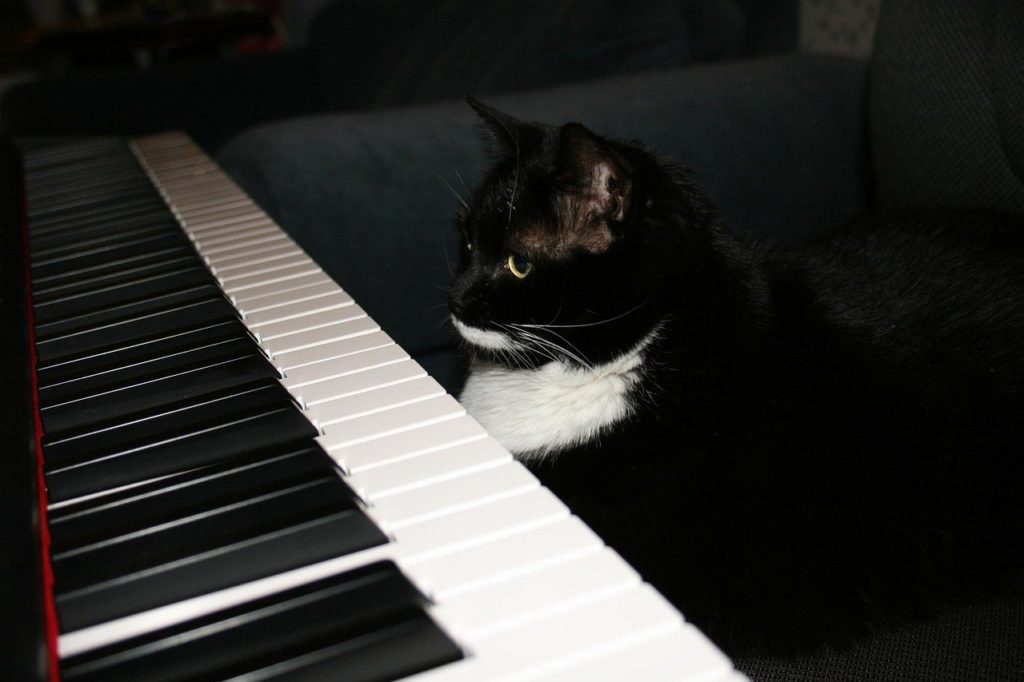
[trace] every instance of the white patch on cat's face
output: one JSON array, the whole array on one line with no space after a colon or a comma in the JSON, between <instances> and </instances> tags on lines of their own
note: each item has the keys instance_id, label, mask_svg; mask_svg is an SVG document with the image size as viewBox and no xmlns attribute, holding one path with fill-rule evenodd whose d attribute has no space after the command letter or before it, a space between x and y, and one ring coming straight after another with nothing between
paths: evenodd
<instances>
[{"instance_id":1,"label":"white patch on cat's face","mask_svg":"<svg viewBox=\"0 0 1024 682\"><path fill-rule=\"evenodd\" d=\"M511 369L492 362L477 361L472 368L460 398L469 413L503 445L521 459L536 459L591 440L605 428L627 417L635 408L631 390L641 381L643 372L643 352L659 332L660 324L631 350L608 363L589 369L553 361L536 369Z\"/></svg>"},{"instance_id":2,"label":"white patch on cat's face","mask_svg":"<svg viewBox=\"0 0 1024 682\"><path fill-rule=\"evenodd\" d=\"M511 339L503 333L491 330L485 330L470 326L461 322L453 316L451 316L452 323L461 336L469 343L485 349L498 351L511 349L514 345Z\"/></svg>"}]
</instances>

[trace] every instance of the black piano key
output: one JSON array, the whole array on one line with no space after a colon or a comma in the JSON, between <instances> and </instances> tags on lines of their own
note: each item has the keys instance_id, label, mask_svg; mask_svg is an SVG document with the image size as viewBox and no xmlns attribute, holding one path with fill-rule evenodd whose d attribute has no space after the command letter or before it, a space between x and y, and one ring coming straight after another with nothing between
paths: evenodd
<instances>
[{"instance_id":1,"label":"black piano key","mask_svg":"<svg viewBox=\"0 0 1024 682\"><path fill-rule=\"evenodd\" d=\"M376 682L397 680L462 659L462 652L452 639L421 608L394 615L389 625L383 618L372 632L353 640L332 643L318 650L251 672L251 679L303 682L314 682L327 679L350 680L354 682Z\"/></svg>"},{"instance_id":2,"label":"black piano key","mask_svg":"<svg viewBox=\"0 0 1024 682\"><path fill-rule=\"evenodd\" d=\"M55 595L62 630L67 632L240 584L386 543L388 539L360 509L347 508L331 514L321 515L302 523L243 540L200 554L193 555L73 591Z\"/></svg>"},{"instance_id":3,"label":"black piano key","mask_svg":"<svg viewBox=\"0 0 1024 682\"><path fill-rule=\"evenodd\" d=\"M100 175L105 177L119 173L132 172L138 174L141 170L137 167L131 168L128 162L127 154L123 153L106 155L90 159L80 160L66 163L43 170L29 173L26 177L26 182L30 189L66 184L70 180L87 178L91 175Z\"/></svg>"},{"instance_id":4,"label":"black piano key","mask_svg":"<svg viewBox=\"0 0 1024 682\"><path fill-rule=\"evenodd\" d=\"M165 233L151 234L88 248L83 247L67 252L52 256L33 259L31 265L34 279L44 281L49 277L74 271L79 271L127 259L134 256L154 253L169 247L192 244L186 235L179 230Z\"/></svg>"},{"instance_id":5,"label":"black piano key","mask_svg":"<svg viewBox=\"0 0 1024 682\"><path fill-rule=\"evenodd\" d=\"M74 294L127 283L138 279L166 274L196 265L196 255L194 250L182 248L170 257L164 254L135 261L96 273L91 273L83 277L65 279L49 283L33 283L32 299L35 304Z\"/></svg>"},{"instance_id":6,"label":"black piano key","mask_svg":"<svg viewBox=\"0 0 1024 682\"><path fill-rule=\"evenodd\" d=\"M84 211L90 211L107 207L117 207L134 200L142 200L161 201L160 196L152 184L143 180L134 182L132 187L113 187L84 194L79 196L74 193L66 197L40 201L35 207L30 206L27 212L30 223L39 220L46 220L58 216ZM31 194L28 199L31 205Z\"/></svg>"},{"instance_id":7,"label":"black piano key","mask_svg":"<svg viewBox=\"0 0 1024 682\"><path fill-rule=\"evenodd\" d=\"M159 419L142 420L107 431L92 432L82 437L43 447L46 456L48 497L54 503L145 481L239 456L257 447L270 447L318 435L314 426L291 404L282 404L284 396L270 394L271 386L217 401L207 401L188 410L162 414ZM116 442L104 443L105 436Z\"/></svg>"},{"instance_id":8,"label":"black piano key","mask_svg":"<svg viewBox=\"0 0 1024 682\"><path fill-rule=\"evenodd\" d=\"M201 511L310 481L333 477L349 498L354 500L355 494L338 478L333 461L315 444L302 443L276 448L262 448L239 458L163 478L150 483L51 509L48 515L51 540L51 550L54 554L192 515Z\"/></svg>"},{"instance_id":9,"label":"black piano key","mask_svg":"<svg viewBox=\"0 0 1024 682\"><path fill-rule=\"evenodd\" d=\"M178 224L165 212L155 212L115 223L108 221L95 225L71 227L66 231L42 236L33 241L30 250L32 260L68 253L80 248L87 248L116 243L121 240L148 235L180 231Z\"/></svg>"},{"instance_id":10,"label":"black piano key","mask_svg":"<svg viewBox=\"0 0 1024 682\"><path fill-rule=\"evenodd\" d=\"M23 163L30 178L51 165L66 163L78 159L84 159L98 157L115 153L123 153L129 149L124 139L111 136L101 136L81 139L44 146L34 146L28 145L22 148Z\"/></svg>"},{"instance_id":11,"label":"black piano key","mask_svg":"<svg viewBox=\"0 0 1024 682\"><path fill-rule=\"evenodd\" d=\"M345 493L343 484L337 476L329 476L273 489L260 495L241 498L230 503L199 510L191 515L54 554L52 560L56 580L55 589L58 595L139 572L157 566L207 553L343 511L357 509L351 494Z\"/></svg>"},{"instance_id":12,"label":"black piano key","mask_svg":"<svg viewBox=\"0 0 1024 682\"><path fill-rule=\"evenodd\" d=\"M112 300L113 296L103 296L103 302L91 300L87 297L76 297L74 302L79 304L79 309L59 317L50 316L41 320L37 318L35 330L37 340L44 340L56 336L98 327L122 320L152 313L163 309L176 307L212 298L220 294L220 289L207 277L202 283L191 286L184 286L156 294L142 295L128 287L121 287L119 292L125 300ZM43 305L42 310L49 312L55 307Z\"/></svg>"},{"instance_id":13,"label":"black piano key","mask_svg":"<svg viewBox=\"0 0 1024 682\"><path fill-rule=\"evenodd\" d=\"M124 157L108 157L96 160L65 165L45 176L32 176L27 179L26 185L29 193L35 195L44 195L54 192L66 191L70 189L84 189L98 187L128 178L145 177L145 173L137 166L133 167Z\"/></svg>"},{"instance_id":14,"label":"black piano key","mask_svg":"<svg viewBox=\"0 0 1024 682\"><path fill-rule=\"evenodd\" d=\"M189 245L183 244L147 253L139 254L89 267L85 267L40 278L33 281L33 286L38 288L41 295L48 296L55 291L65 292L72 291L80 287L90 287L121 282L142 274L159 272L186 263L196 263L196 251ZM35 300L35 289L33 289L33 299Z\"/></svg>"},{"instance_id":15,"label":"black piano key","mask_svg":"<svg viewBox=\"0 0 1024 682\"><path fill-rule=\"evenodd\" d=\"M109 372L122 372L126 382L135 377L143 376L162 371L166 368L179 366L183 354L197 352L203 358L212 357L204 354L204 349L214 345L228 342L249 341L251 337L248 331L238 319L199 326L157 338L144 340L113 349L107 349L92 353L83 353L51 362L41 362L37 368L37 375L41 394L56 395L66 389L57 387L73 381L84 380ZM52 386L58 393L48 392ZM220 349L213 349L213 353L218 353ZM110 383L121 381L112 379Z\"/></svg>"},{"instance_id":16,"label":"black piano key","mask_svg":"<svg viewBox=\"0 0 1024 682\"><path fill-rule=\"evenodd\" d=\"M43 339L37 341L37 356L41 363L48 363L75 356L108 349L113 349L147 339L154 339L211 323L237 319L237 311L220 294L210 298L107 324L102 326Z\"/></svg>"},{"instance_id":17,"label":"black piano key","mask_svg":"<svg viewBox=\"0 0 1024 682\"><path fill-rule=\"evenodd\" d=\"M218 361L86 396L44 406L41 410L44 431L49 435L78 430L100 424L109 424L120 418L197 398L262 379L278 378L278 372L254 347L250 352L238 357Z\"/></svg>"},{"instance_id":18,"label":"black piano key","mask_svg":"<svg viewBox=\"0 0 1024 682\"><path fill-rule=\"evenodd\" d=\"M58 234L64 234L79 227L90 227L99 224L112 224L118 221L134 219L158 211L166 213L167 209L166 204L157 196L127 199L116 205L106 205L99 207L79 210L66 214L34 218L29 226L30 241L34 242L42 237Z\"/></svg>"},{"instance_id":19,"label":"black piano key","mask_svg":"<svg viewBox=\"0 0 1024 682\"><path fill-rule=\"evenodd\" d=\"M193 620L65 660L61 666L64 680L152 680L156 682L224 679L252 674L256 679L332 679L358 682L395 680L463 658L460 649L426 615L422 596L391 562L378 562Z\"/></svg>"},{"instance_id":20,"label":"black piano key","mask_svg":"<svg viewBox=\"0 0 1024 682\"><path fill-rule=\"evenodd\" d=\"M199 264L178 268L150 276L137 278L113 285L79 289L65 294L34 302L33 311L37 326L61 319L118 306L137 301L152 299L202 285L213 284L215 280L205 267Z\"/></svg>"},{"instance_id":21,"label":"black piano key","mask_svg":"<svg viewBox=\"0 0 1024 682\"><path fill-rule=\"evenodd\" d=\"M174 221L165 215L162 219L155 220L151 218L141 225L134 222L128 222L124 225L110 222L85 230L80 227L70 230L64 235L50 236L50 240L58 238L63 239L62 243L49 245L45 248L33 247L31 260L34 270L45 265L62 262L71 267L80 267L73 259L82 258L89 254L111 254L111 258L119 258L119 253L112 250L138 244L142 244L163 238L176 237L188 239Z\"/></svg>"},{"instance_id":22,"label":"black piano key","mask_svg":"<svg viewBox=\"0 0 1024 682\"><path fill-rule=\"evenodd\" d=\"M47 466L56 469L107 457L112 453L128 452L170 439L186 438L189 434L224 421L254 416L284 408L292 408L294 404L289 394L275 381L261 381L151 410L127 415L108 423L99 423L77 431L43 435L43 445Z\"/></svg>"},{"instance_id":23,"label":"black piano key","mask_svg":"<svg viewBox=\"0 0 1024 682\"><path fill-rule=\"evenodd\" d=\"M107 363L105 367L80 368L80 372L67 371L63 377L47 376L56 379L45 384L40 382L39 395L41 407L45 407L66 401L107 391L184 371L190 368L260 352L251 339L238 329L240 335L212 341L195 343L157 355L142 354L128 358L124 352L118 355L123 358L120 364L115 361Z\"/></svg>"},{"instance_id":24,"label":"black piano key","mask_svg":"<svg viewBox=\"0 0 1024 682\"><path fill-rule=\"evenodd\" d=\"M63 206L72 211L77 207L89 205L119 197L128 197L155 191L152 184L143 172L137 170L133 173L104 174L102 170L97 171L50 186L42 186L31 182L27 184L28 212L30 218L38 212L50 212Z\"/></svg>"}]
</instances>

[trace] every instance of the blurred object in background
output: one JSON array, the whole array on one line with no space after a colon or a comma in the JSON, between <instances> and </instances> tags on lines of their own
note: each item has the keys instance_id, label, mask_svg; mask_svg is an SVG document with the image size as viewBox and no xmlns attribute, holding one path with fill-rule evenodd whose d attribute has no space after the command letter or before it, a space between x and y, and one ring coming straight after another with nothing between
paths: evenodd
<instances>
[{"instance_id":1,"label":"blurred object in background","mask_svg":"<svg viewBox=\"0 0 1024 682\"><path fill-rule=\"evenodd\" d=\"M217 58L238 54L276 50L282 46L280 23L280 0L64 0L44 0L38 3L33 0L30 4L32 25L23 32L20 42L29 59L39 70L50 73L64 73L110 67L147 68L155 64L186 60Z\"/></svg>"},{"instance_id":2,"label":"blurred object in background","mask_svg":"<svg viewBox=\"0 0 1024 682\"><path fill-rule=\"evenodd\" d=\"M801 0L800 11L800 50L805 53L867 59L871 54L881 0Z\"/></svg>"}]
</instances>

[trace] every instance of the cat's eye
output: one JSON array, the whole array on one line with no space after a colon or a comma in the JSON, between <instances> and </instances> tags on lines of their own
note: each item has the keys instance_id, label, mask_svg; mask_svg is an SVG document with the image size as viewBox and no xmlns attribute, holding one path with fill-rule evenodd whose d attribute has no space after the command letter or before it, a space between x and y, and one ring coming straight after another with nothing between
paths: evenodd
<instances>
[{"instance_id":1,"label":"cat's eye","mask_svg":"<svg viewBox=\"0 0 1024 682\"><path fill-rule=\"evenodd\" d=\"M523 279L529 275L533 268L533 264L529 261L515 254L510 254L507 261L507 265L512 274L519 279Z\"/></svg>"},{"instance_id":2,"label":"cat's eye","mask_svg":"<svg viewBox=\"0 0 1024 682\"><path fill-rule=\"evenodd\" d=\"M465 244L467 251L471 252L472 250L472 243L468 241L466 241Z\"/></svg>"}]
</instances>

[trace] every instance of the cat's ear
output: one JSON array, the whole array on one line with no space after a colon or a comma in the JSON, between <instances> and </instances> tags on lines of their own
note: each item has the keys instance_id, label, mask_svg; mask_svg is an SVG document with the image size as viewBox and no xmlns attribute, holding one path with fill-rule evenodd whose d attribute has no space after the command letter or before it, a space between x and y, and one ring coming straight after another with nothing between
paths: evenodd
<instances>
[{"instance_id":1,"label":"cat's ear","mask_svg":"<svg viewBox=\"0 0 1024 682\"><path fill-rule=\"evenodd\" d=\"M633 186L628 162L606 142L579 123L569 123L562 127L560 134L560 145L558 171L559 180L568 186L576 194L575 199L587 214L612 222L622 222L629 211Z\"/></svg>"},{"instance_id":2,"label":"cat's ear","mask_svg":"<svg viewBox=\"0 0 1024 682\"><path fill-rule=\"evenodd\" d=\"M523 125L521 121L484 104L469 95L467 101L480 117L485 124L500 154L504 156L515 156L519 150L520 131Z\"/></svg>"}]
</instances>

